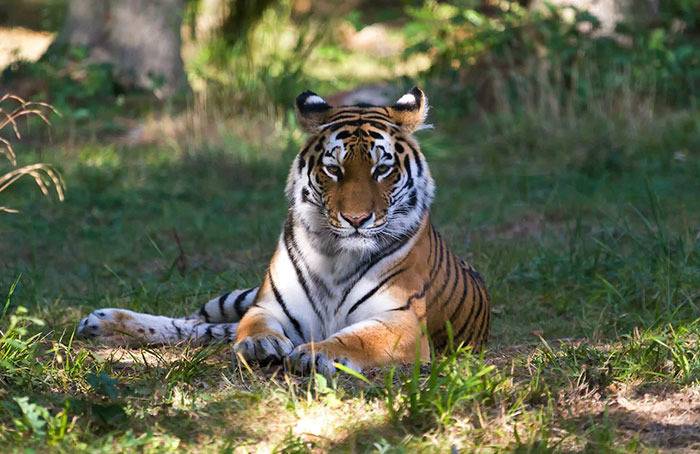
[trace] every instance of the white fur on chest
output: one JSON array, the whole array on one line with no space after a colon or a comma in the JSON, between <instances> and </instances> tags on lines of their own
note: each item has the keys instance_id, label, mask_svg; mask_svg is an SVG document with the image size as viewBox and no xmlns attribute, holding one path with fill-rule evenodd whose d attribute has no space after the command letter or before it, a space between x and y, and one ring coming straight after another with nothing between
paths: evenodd
<instances>
[{"instance_id":1,"label":"white fur on chest","mask_svg":"<svg viewBox=\"0 0 700 454\"><path fill-rule=\"evenodd\" d=\"M312 340L321 340L348 326L404 304L405 302L396 301L386 290L387 285L379 286L391 267L409 251L415 240L410 240L395 252L372 264L359 254L345 253L330 256L323 254L311 243L311 239L298 227L295 231L296 249L301 254L290 254L283 238L280 238L276 260L271 268L271 275L289 313L299 321L307 341ZM273 314L282 315L279 307L271 307ZM275 301L263 304L271 306L280 305Z\"/></svg>"}]
</instances>

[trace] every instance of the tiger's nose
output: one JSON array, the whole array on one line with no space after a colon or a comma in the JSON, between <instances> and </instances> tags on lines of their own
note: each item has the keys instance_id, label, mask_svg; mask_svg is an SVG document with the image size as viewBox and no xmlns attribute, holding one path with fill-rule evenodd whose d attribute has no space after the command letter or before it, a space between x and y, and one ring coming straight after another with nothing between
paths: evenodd
<instances>
[{"instance_id":1,"label":"tiger's nose","mask_svg":"<svg viewBox=\"0 0 700 454\"><path fill-rule=\"evenodd\" d=\"M341 212L340 216L355 228L360 228L369 221L373 214L368 212L354 213L345 213Z\"/></svg>"}]
</instances>

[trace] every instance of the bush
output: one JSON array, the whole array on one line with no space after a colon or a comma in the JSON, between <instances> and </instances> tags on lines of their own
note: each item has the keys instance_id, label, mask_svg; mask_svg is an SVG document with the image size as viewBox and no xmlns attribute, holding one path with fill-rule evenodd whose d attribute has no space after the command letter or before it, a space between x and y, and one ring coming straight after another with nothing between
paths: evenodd
<instances>
[{"instance_id":1,"label":"bush","mask_svg":"<svg viewBox=\"0 0 700 454\"><path fill-rule=\"evenodd\" d=\"M550 6L544 11L532 11L513 1L496 1L497 8L488 9L477 7L481 2L464 0L447 3L428 1L419 7L407 9L412 20L404 27L409 44L408 53L427 53L433 62L426 76L437 79L443 93L473 107L474 101L487 108L519 108L530 99L548 99L560 105L584 111L591 100L631 90L638 94L673 104L693 105L700 86L700 50L696 37L698 0L665 1L656 22L636 20L618 24L615 35L607 36L600 33L600 21L590 13L569 7L557 8Z\"/></svg>"}]
</instances>

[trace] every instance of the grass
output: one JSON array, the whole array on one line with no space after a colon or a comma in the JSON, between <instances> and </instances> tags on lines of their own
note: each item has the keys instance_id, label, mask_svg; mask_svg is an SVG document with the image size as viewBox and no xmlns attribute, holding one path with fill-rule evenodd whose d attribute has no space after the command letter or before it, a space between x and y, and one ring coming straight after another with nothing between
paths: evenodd
<instances>
[{"instance_id":1,"label":"grass","mask_svg":"<svg viewBox=\"0 0 700 454\"><path fill-rule=\"evenodd\" d=\"M43 195L49 196L49 188L53 187L59 200L63 200L64 194L63 183L59 174L50 166L44 163L34 164L28 164L18 168L16 154L11 140L3 136L8 131L11 139L21 140L21 136L18 121L31 117L41 120L44 124L50 125L47 115L58 112L51 105L40 102L30 102L10 94L5 94L0 97L0 134L0 155L6 158L13 169L0 175L0 193L4 192L20 179L25 176L32 179ZM0 213L15 213L16 210L0 205Z\"/></svg>"},{"instance_id":2,"label":"grass","mask_svg":"<svg viewBox=\"0 0 700 454\"><path fill-rule=\"evenodd\" d=\"M0 217L0 332L0 451L78 452L308 452L312 451L441 452L649 452L698 448L697 413L700 368L700 117L693 101L671 110L647 93L642 98L623 72L615 74L618 92L579 94L568 78L541 78L540 60L525 61L522 77L494 81L495 113L467 112L463 97L430 79L433 129L419 134L438 187L432 218L455 251L475 264L485 277L493 299L492 335L488 349L478 354L456 345L428 364L366 371L364 376L342 373L332 379L295 377L273 370L232 366L229 346L116 349L91 345L73 338L76 321L94 308L110 306L175 316L187 314L221 291L256 285L265 269L286 211L283 190L288 167L304 139L295 127L289 97L306 88L329 93L383 77L395 78L418 71L420 62L398 56L381 59L345 49L329 31L336 23L322 16L304 29L290 18L292 2L282 2L267 12L248 38L255 53L211 43L186 59L193 87L206 94L183 114L150 113L151 103L144 96L96 102L106 88L98 71L92 84L56 82L56 100L80 95L78 105L66 105L49 138L29 124L28 135L10 151L21 167L40 161L60 172L66 183L64 204L41 196L30 178L16 181L1 202L21 212ZM576 84L598 86L582 76Z\"/></svg>"},{"instance_id":3,"label":"grass","mask_svg":"<svg viewBox=\"0 0 700 454\"><path fill-rule=\"evenodd\" d=\"M292 377L275 372L232 368L228 348L97 349L71 338L77 319L91 309L109 305L172 315L187 314L209 297L227 289L254 285L263 271L285 212L282 190L287 167L300 140L297 134L283 134L275 152L253 153L257 146L232 134L200 149L164 145L56 144L43 151L42 158L60 170L68 183L65 204L54 203L33 192L29 182L19 182L6 201L22 213L3 217L0 227L0 286L9 292L2 319L0 348L2 424L0 443L7 447L83 451L224 451L237 448L303 453L311 449L399 451L469 449L524 452L652 450L672 446L672 442L657 442L628 420L645 415L620 409L615 402L621 396L635 403L639 388L662 396L696 389L700 375L698 308L700 281L699 226L700 160L696 152L700 131L696 112L664 113L633 135L628 129L601 128L596 118L581 119L575 127L560 124L546 137L531 120L520 118L458 133L448 124L420 137L439 186L433 217L454 249L482 269L494 298L494 321L490 348L481 357L457 347L428 366L368 372L365 381L342 374L333 381ZM18 159L33 160L32 152L21 152Z\"/></svg>"}]
</instances>

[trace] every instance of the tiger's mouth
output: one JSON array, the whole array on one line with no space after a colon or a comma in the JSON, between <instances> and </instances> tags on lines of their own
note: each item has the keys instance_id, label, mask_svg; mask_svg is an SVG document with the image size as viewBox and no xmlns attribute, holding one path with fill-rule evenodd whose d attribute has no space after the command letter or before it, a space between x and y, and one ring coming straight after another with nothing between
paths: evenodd
<instances>
[{"instance_id":1,"label":"tiger's mouth","mask_svg":"<svg viewBox=\"0 0 700 454\"><path fill-rule=\"evenodd\" d=\"M330 227L333 233L342 238L358 239L365 238L372 238L381 235L385 229L387 224L386 218L381 220L373 225L373 226L365 228L350 228L335 224L329 221Z\"/></svg>"}]
</instances>

